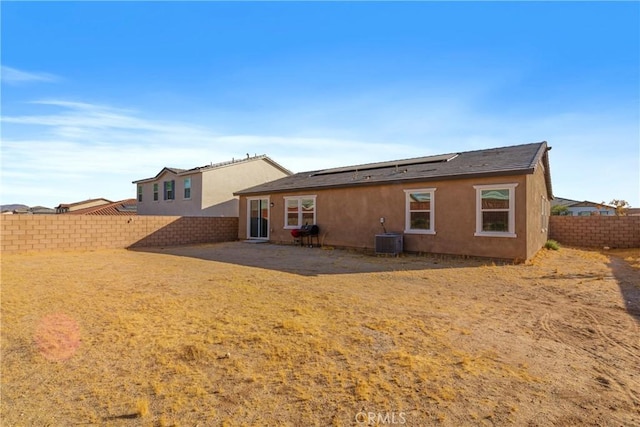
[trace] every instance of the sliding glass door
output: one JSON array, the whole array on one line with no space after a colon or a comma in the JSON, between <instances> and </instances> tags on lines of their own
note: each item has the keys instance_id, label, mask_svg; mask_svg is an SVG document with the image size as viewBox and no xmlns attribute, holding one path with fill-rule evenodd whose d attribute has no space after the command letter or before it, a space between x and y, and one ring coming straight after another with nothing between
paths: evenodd
<instances>
[{"instance_id":1,"label":"sliding glass door","mask_svg":"<svg viewBox=\"0 0 640 427\"><path fill-rule=\"evenodd\" d=\"M249 239L268 239L269 235L269 199L248 199L248 223Z\"/></svg>"}]
</instances>

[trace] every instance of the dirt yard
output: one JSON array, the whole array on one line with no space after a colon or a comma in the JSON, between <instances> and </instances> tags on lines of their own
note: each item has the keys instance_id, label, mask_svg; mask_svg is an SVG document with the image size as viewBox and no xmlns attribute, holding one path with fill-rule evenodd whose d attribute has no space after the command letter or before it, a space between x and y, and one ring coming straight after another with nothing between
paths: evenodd
<instances>
[{"instance_id":1,"label":"dirt yard","mask_svg":"<svg viewBox=\"0 0 640 427\"><path fill-rule=\"evenodd\" d=\"M111 425L116 426L262 426L397 425L640 426L640 250L600 253L563 248L559 251L543 251L529 264L513 265L443 257L383 258L344 251L258 244L230 243L142 251L120 250L2 256L1 311L1 417L3 426Z\"/></svg>"}]
</instances>

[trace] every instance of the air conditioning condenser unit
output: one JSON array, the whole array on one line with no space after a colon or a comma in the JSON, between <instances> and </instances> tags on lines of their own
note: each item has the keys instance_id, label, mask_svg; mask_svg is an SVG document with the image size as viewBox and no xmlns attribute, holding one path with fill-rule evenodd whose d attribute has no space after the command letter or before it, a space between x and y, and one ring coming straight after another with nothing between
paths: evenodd
<instances>
[{"instance_id":1,"label":"air conditioning condenser unit","mask_svg":"<svg viewBox=\"0 0 640 427\"><path fill-rule=\"evenodd\" d=\"M375 250L376 254L390 254L396 256L403 252L403 235L400 233L386 233L382 234L375 235Z\"/></svg>"}]
</instances>

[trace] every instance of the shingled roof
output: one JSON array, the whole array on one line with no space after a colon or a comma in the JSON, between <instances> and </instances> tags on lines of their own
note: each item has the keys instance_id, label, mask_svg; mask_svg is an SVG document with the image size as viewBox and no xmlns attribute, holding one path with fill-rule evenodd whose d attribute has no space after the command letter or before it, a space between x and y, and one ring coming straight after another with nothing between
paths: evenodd
<instances>
[{"instance_id":1,"label":"shingled roof","mask_svg":"<svg viewBox=\"0 0 640 427\"><path fill-rule=\"evenodd\" d=\"M349 187L394 183L458 179L465 178L522 174L532 174L542 160L544 166L548 195L553 198L547 152L550 148L544 140L543 142L504 147L383 162L358 165L299 173L273 181L236 192L235 195L253 195L315 189Z\"/></svg>"},{"instance_id":2,"label":"shingled roof","mask_svg":"<svg viewBox=\"0 0 640 427\"><path fill-rule=\"evenodd\" d=\"M137 180L131 183L137 184L141 183L152 182L158 179L167 171L179 176L185 176L196 173L202 173L207 171L249 162L261 160L265 161L286 174L290 175L292 172L277 163L267 156L265 155L256 155L251 157L247 154L247 158L233 159L228 161L196 167L189 169L183 169L171 167L165 167L154 177Z\"/></svg>"}]
</instances>

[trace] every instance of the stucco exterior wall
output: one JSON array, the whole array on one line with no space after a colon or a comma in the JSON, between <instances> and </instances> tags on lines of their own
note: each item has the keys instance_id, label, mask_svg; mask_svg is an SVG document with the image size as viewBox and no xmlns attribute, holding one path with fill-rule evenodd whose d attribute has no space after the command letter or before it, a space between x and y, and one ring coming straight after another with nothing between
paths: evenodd
<instances>
[{"instance_id":1,"label":"stucco exterior wall","mask_svg":"<svg viewBox=\"0 0 640 427\"><path fill-rule=\"evenodd\" d=\"M278 179L287 176L283 171L262 160L251 162L234 164L207 171L202 174L203 186L201 205L202 214L208 216L239 216L239 198L233 195L234 192L260 184Z\"/></svg>"},{"instance_id":2,"label":"stucco exterior wall","mask_svg":"<svg viewBox=\"0 0 640 427\"><path fill-rule=\"evenodd\" d=\"M202 175L198 173L185 176L178 176L170 172L166 171L156 181L147 183L137 184L143 186L143 201L137 203L137 215L184 216L207 216L202 213L201 202ZM164 181L175 180L175 198L172 200L164 200ZM185 200L184 193L184 180L189 177L191 178L191 198ZM158 183L158 201L153 201L153 184Z\"/></svg>"},{"instance_id":3,"label":"stucco exterior wall","mask_svg":"<svg viewBox=\"0 0 640 427\"><path fill-rule=\"evenodd\" d=\"M548 238L550 209L551 202L549 199L546 185L544 177L544 166L541 162L533 175L526 175L527 187L527 196L524 207L527 215L527 250L526 259L531 258L546 242Z\"/></svg>"},{"instance_id":4,"label":"stucco exterior wall","mask_svg":"<svg viewBox=\"0 0 640 427\"><path fill-rule=\"evenodd\" d=\"M545 185L543 175L538 173L529 183L526 175L436 181L406 184L391 184L372 186L279 193L270 195L269 240L284 243L293 241L289 230L284 228L285 216L284 196L315 195L317 224L320 228L319 241L325 245L366 249L374 249L375 235L384 232L379 219L384 216L386 231L403 232L405 228L405 190L435 188L434 203L435 214L434 221L435 234L404 234L404 251L478 256L524 260L529 258L547 240L538 235L533 243L527 243L528 234L527 227L535 217L540 225L539 213L527 214L527 198L535 194ZM515 188L515 232L517 237L499 237L475 236L476 228L476 190L473 185L518 184ZM247 197L242 197L240 203L239 238L247 239ZM536 182L536 190L527 191L527 186Z\"/></svg>"},{"instance_id":5,"label":"stucco exterior wall","mask_svg":"<svg viewBox=\"0 0 640 427\"><path fill-rule=\"evenodd\" d=\"M257 160L240 163L236 163L187 175L178 175L166 170L156 181L137 184L143 186L143 201L137 203L137 215L190 216L239 217L238 198L232 194L237 191L286 176L285 172L263 160ZM163 182L175 179L175 200L164 200L164 189ZM191 197L186 200L184 196L184 179L191 177ZM153 200L153 183L158 183L158 201Z\"/></svg>"}]
</instances>

